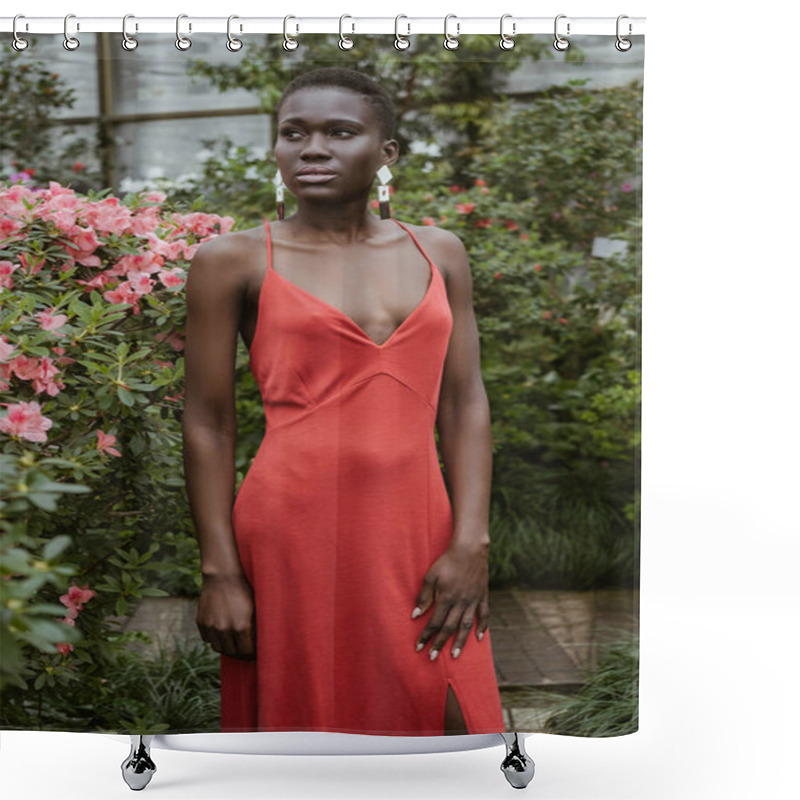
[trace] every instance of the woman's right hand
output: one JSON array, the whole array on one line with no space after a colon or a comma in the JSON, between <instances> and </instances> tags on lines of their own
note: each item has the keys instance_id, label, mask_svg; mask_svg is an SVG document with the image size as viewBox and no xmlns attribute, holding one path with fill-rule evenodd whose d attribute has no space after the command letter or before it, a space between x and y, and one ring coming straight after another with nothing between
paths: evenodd
<instances>
[{"instance_id":1,"label":"woman's right hand","mask_svg":"<svg viewBox=\"0 0 800 800\"><path fill-rule=\"evenodd\" d=\"M202 639L210 645L217 652L230 657L248 660L255 660L255 635L253 590L243 574L242 576L203 576L203 587L197 609L196 622Z\"/></svg>"}]
</instances>

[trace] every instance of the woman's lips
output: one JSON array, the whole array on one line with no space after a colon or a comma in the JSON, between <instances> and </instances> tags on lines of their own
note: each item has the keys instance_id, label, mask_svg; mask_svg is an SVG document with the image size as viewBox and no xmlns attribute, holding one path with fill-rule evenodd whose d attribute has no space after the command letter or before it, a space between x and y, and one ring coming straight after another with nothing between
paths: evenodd
<instances>
[{"instance_id":1,"label":"woman's lips","mask_svg":"<svg viewBox=\"0 0 800 800\"><path fill-rule=\"evenodd\" d=\"M326 182L336 177L335 173L302 173L295 176L297 181L305 183L321 183Z\"/></svg>"}]
</instances>

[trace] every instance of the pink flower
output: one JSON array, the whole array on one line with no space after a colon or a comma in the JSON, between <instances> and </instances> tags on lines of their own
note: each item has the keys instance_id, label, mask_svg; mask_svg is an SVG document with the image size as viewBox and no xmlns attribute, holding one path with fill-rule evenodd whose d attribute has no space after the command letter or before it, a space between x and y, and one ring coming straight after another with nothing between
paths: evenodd
<instances>
[{"instance_id":1,"label":"pink flower","mask_svg":"<svg viewBox=\"0 0 800 800\"><path fill-rule=\"evenodd\" d=\"M518 230L518 225L512 220L506 220L505 223L506 229L514 231L514 230Z\"/></svg>"},{"instance_id":2,"label":"pink flower","mask_svg":"<svg viewBox=\"0 0 800 800\"><path fill-rule=\"evenodd\" d=\"M629 192L633 189L632 185L626 182L622 184L620 188L622 192Z\"/></svg>"},{"instance_id":3,"label":"pink flower","mask_svg":"<svg viewBox=\"0 0 800 800\"><path fill-rule=\"evenodd\" d=\"M30 357L20 354L10 362L13 373L21 380L31 380L39 374L40 367L39 360L34 357Z\"/></svg>"},{"instance_id":4,"label":"pink flower","mask_svg":"<svg viewBox=\"0 0 800 800\"><path fill-rule=\"evenodd\" d=\"M35 442L43 442L47 440L46 432L53 424L51 419L42 416L40 404L36 401L8 404L8 413L0 419L0 431L17 438Z\"/></svg>"},{"instance_id":5,"label":"pink flower","mask_svg":"<svg viewBox=\"0 0 800 800\"><path fill-rule=\"evenodd\" d=\"M536 271L541 271L541 269L542 269L540 264L537 263L533 265L533 269Z\"/></svg>"},{"instance_id":6,"label":"pink flower","mask_svg":"<svg viewBox=\"0 0 800 800\"><path fill-rule=\"evenodd\" d=\"M73 171L79 172L84 170L85 169L85 165L81 162L75 162L71 167Z\"/></svg>"},{"instance_id":7,"label":"pink flower","mask_svg":"<svg viewBox=\"0 0 800 800\"><path fill-rule=\"evenodd\" d=\"M476 178L474 184L476 186L484 187L487 185L485 180L478 178Z\"/></svg>"},{"instance_id":8,"label":"pink flower","mask_svg":"<svg viewBox=\"0 0 800 800\"><path fill-rule=\"evenodd\" d=\"M55 645L62 656L66 656L70 651L74 650L73 644L65 643L59 643Z\"/></svg>"},{"instance_id":9,"label":"pink flower","mask_svg":"<svg viewBox=\"0 0 800 800\"><path fill-rule=\"evenodd\" d=\"M0 335L0 362L4 362L8 360L11 354L15 349L15 345L11 344L4 335Z\"/></svg>"},{"instance_id":10,"label":"pink flower","mask_svg":"<svg viewBox=\"0 0 800 800\"><path fill-rule=\"evenodd\" d=\"M502 277L502 272L500 271L496 271L498 272L495 272L493 277L496 279L501 279Z\"/></svg>"},{"instance_id":11,"label":"pink flower","mask_svg":"<svg viewBox=\"0 0 800 800\"><path fill-rule=\"evenodd\" d=\"M485 228L490 227L492 223L491 218L483 218L478 220L474 223L474 227Z\"/></svg>"},{"instance_id":12,"label":"pink flower","mask_svg":"<svg viewBox=\"0 0 800 800\"><path fill-rule=\"evenodd\" d=\"M59 596L59 601L68 608L67 619L74 619L82 609L83 605L96 595L96 591L88 589L88 583L81 588L74 584L69 587L67 594Z\"/></svg>"},{"instance_id":13,"label":"pink flower","mask_svg":"<svg viewBox=\"0 0 800 800\"><path fill-rule=\"evenodd\" d=\"M423 217L422 221L424 225L433 226L437 225L436 224L436 220L434 218L426 216L427 217Z\"/></svg>"},{"instance_id":14,"label":"pink flower","mask_svg":"<svg viewBox=\"0 0 800 800\"><path fill-rule=\"evenodd\" d=\"M525 241L529 240L530 236L528 233L523 233L519 235L521 240Z\"/></svg>"},{"instance_id":15,"label":"pink flower","mask_svg":"<svg viewBox=\"0 0 800 800\"><path fill-rule=\"evenodd\" d=\"M155 339L160 342L165 341L171 345L174 350L179 351L184 350L184 342L182 337L179 333L175 332L168 334L161 332L155 335Z\"/></svg>"},{"instance_id":16,"label":"pink flower","mask_svg":"<svg viewBox=\"0 0 800 800\"><path fill-rule=\"evenodd\" d=\"M64 383L59 380L54 380L55 376L60 373L54 362L50 357L43 357L40 361L38 372L33 378L33 388L38 393L46 392L49 396L54 396L64 389Z\"/></svg>"},{"instance_id":17,"label":"pink flower","mask_svg":"<svg viewBox=\"0 0 800 800\"><path fill-rule=\"evenodd\" d=\"M567 319L563 317L560 317L558 321L562 324L567 324Z\"/></svg>"},{"instance_id":18,"label":"pink flower","mask_svg":"<svg viewBox=\"0 0 800 800\"><path fill-rule=\"evenodd\" d=\"M158 276L161 282L165 287L172 288L182 286L185 280L185 274L183 270L179 268L172 270L163 270L158 273Z\"/></svg>"},{"instance_id":19,"label":"pink flower","mask_svg":"<svg viewBox=\"0 0 800 800\"><path fill-rule=\"evenodd\" d=\"M121 453L112 446L117 442L116 436L104 432L98 429L96 432L98 439L96 447L102 452L105 452L118 457L121 457Z\"/></svg>"},{"instance_id":20,"label":"pink flower","mask_svg":"<svg viewBox=\"0 0 800 800\"><path fill-rule=\"evenodd\" d=\"M102 296L112 304L125 303L132 305L134 314L138 314L140 310L138 306L138 302L141 295L134 290L129 281L120 282L116 289L104 292Z\"/></svg>"},{"instance_id":21,"label":"pink flower","mask_svg":"<svg viewBox=\"0 0 800 800\"><path fill-rule=\"evenodd\" d=\"M57 332L57 329L61 327L66 323L68 319L67 315L61 314L53 315L53 308L35 314L38 320L42 329L52 331L59 336L64 336L63 332Z\"/></svg>"},{"instance_id":22,"label":"pink flower","mask_svg":"<svg viewBox=\"0 0 800 800\"><path fill-rule=\"evenodd\" d=\"M552 314L550 311L544 311L542 314L542 319L548 320L551 318Z\"/></svg>"},{"instance_id":23,"label":"pink flower","mask_svg":"<svg viewBox=\"0 0 800 800\"><path fill-rule=\"evenodd\" d=\"M19 265L7 260L2 260L0 263L0 289L13 289L13 284L11 274L20 267Z\"/></svg>"},{"instance_id":24,"label":"pink flower","mask_svg":"<svg viewBox=\"0 0 800 800\"><path fill-rule=\"evenodd\" d=\"M459 193L464 191L466 190L462 187L458 185L451 185L449 188L452 193Z\"/></svg>"},{"instance_id":25,"label":"pink flower","mask_svg":"<svg viewBox=\"0 0 800 800\"><path fill-rule=\"evenodd\" d=\"M472 212L475 207L475 203L468 202L466 203L457 203L455 206L457 213L462 214L468 214Z\"/></svg>"}]
</instances>

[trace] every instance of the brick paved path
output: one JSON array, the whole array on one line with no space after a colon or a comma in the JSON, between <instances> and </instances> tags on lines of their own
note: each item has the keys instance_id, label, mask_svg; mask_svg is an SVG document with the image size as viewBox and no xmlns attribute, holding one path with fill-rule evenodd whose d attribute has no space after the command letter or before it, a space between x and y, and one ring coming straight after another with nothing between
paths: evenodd
<instances>
[{"instance_id":1,"label":"brick paved path","mask_svg":"<svg viewBox=\"0 0 800 800\"><path fill-rule=\"evenodd\" d=\"M554 700L553 692L568 693L576 691L596 661L598 646L605 642L628 638L638 630L638 593L624 590L562 591L510 589L490 592L490 627L496 671L508 730L539 731ZM166 645L181 639L190 644L202 642L195 624L196 601L179 598L146 598L124 626L125 630L139 630L160 636ZM135 645L146 653L148 645Z\"/></svg>"}]
</instances>

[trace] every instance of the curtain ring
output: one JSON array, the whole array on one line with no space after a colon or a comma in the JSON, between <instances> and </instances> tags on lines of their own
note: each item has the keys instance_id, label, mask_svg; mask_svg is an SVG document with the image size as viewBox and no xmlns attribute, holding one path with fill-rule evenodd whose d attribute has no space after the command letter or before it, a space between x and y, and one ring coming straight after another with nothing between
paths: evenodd
<instances>
[{"instance_id":1,"label":"curtain ring","mask_svg":"<svg viewBox=\"0 0 800 800\"><path fill-rule=\"evenodd\" d=\"M398 29L398 23L401 18L408 19L407 15L401 15L403 14L395 16L395 36L394 47L398 50L406 50L410 45L410 41L408 38L400 36ZM407 36L410 35L410 23L408 23L408 29Z\"/></svg>"},{"instance_id":2,"label":"curtain ring","mask_svg":"<svg viewBox=\"0 0 800 800\"><path fill-rule=\"evenodd\" d=\"M443 45L445 49L454 50L458 48L459 44L457 37L460 32L460 22L456 21L456 35L454 36L448 33L448 21L452 18L457 18L457 14L449 14L445 17L444 24L444 38Z\"/></svg>"},{"instance_id":3,"label":"curtain ring","mask_svg":"<svg viewBox=\"0 0 800 800\"><path fill-rule=\"evenodd\" d=\"M620 23L622 19L629 19L628 15L621 15L617 18L616 29L616 34L617 40L615 44L616 49L621 52L625 52L631 49L632 44L630 39L624 38L620 35ZM632 31L632 25L628 22L628 35L631 35Z\"/></svg>"},{"instance_id":4,"label":"curtain ring","mask_svg":"<svg viewBox=\"0 0 800 800\"><path fill-rule=\"evenodd\" d=\"M138 45L138 40L135 38L128 35L127 30L127 20L135 17L131 14L127 14L123 16L122 31L122 35L123 37L121 43L122 48L128 51L132 51L136 49ZM138 32L138 23L135 23L135 28Z\"/></svg>"},{"instance_id":5,"label":"curtain ring","mask_svg":"<svg viewBox=\"0 0 800 800\"><path fill-rule=\"evenodd\" d=\"M283 47L286 51L295 51L299 46L297 39L288 35L287 30L287 23L289 19L296 19L296 17L292 15L288 15L284 17L283 30L283 34L284 38ZM296 26L297 33L299 33L299 25Z\"/></svg>"},{"instance_id":6,"label":"curtain ring","mask_svg":"<svg viewBox=\"0 0 800 800\"><path fill-rule=\"evenodd\" d=\"M17 51L23 51L28 47L29 41L19 36L17 32L17 20L21 18L25 18L25 16L21 14L14 15L12 26L13 39L12 44L13 48ZM27 29L27 22L26 24L26 31Z\"/></svg>"},{"instance_id":7,"label":"curtain ring","mask_svg":"<svg viewBox=\"0 0 800 800\"><path fill-rule=\"evenodd\" d=\"M339 24L339 47L343 50L350 50L354 45L354 41L348 37L345 37L342 30L344 18L352 19L351 15L345 14L340 17ZM354 29L354 23L352 27Z\"/></svg>"},{"instance_id":8,"label":"curtain ring","mask_svg":"<svg viewBox=\"0 0 800 800\"><path fill-rule=\"evenodd\" d=\"M188 38L181 35L180 30L180 20L188 17L188 14L178 14L176 21L176 40L175 44L176 48L182 51L186 51L191 47L192 43L191 39ZM189 23L189 30L191 33L191 23Z\"/></svg>"},{"instance_id":9,"label":"curtain ring","mask_svg":"<svg viewBox=\"0 0 800 800\"><path fill-rule=\"evenodd\" d=\"M515 41L512 37L516 34L516 23L512 21L512 33L510 37L504 33L504 21L513 16L510 14L503 14L500 20L500 37L499 46L501 50L511 50L515 45Z\"/></svg>"},{"instance_id":10,"label":"curtain ring","mask_svg":"<svg viewBox=\"0 0 800 800\"><path fill-rule=\"evenodd\" d=\"M568 17L566 16L568 15L560 14L555 17L554 29L555 33L554 48L558 51L565 51L569 46L569 41L559 35L558 28L558 23L560 19ZM568 21L567 26L567 33L569 36L570 30L570 24Z\"/></svg>"},{"instance_id":11,"label":"curtain ring","mask_svg":"<svg viewBox=\"0 0 800 800\"><path fill-rule=\"evenodd\" d=\"M76 14L67 14L64 19L64 36L63 47L69 51L74 51L79 47L80 43L78 39L69 35L68 32L68 22L70 18L75 18ZM79 25L75 28L79 30Z\"/></svg>"},{"instance_id":12,"label":"curtain ring","mask_svg":"<svg viewBox=\"0 0 800 800\"><path fill-rule=\"evenodd\" d=\"M240 18L236 15L229 15L227 22L227 39L226 46L229 51L233 52L237 52L242 48L243 44L242 40L233 37L231 33L231 20ZM241 32L241 25L240 30Z\"/></svg>"}]
</instances>

